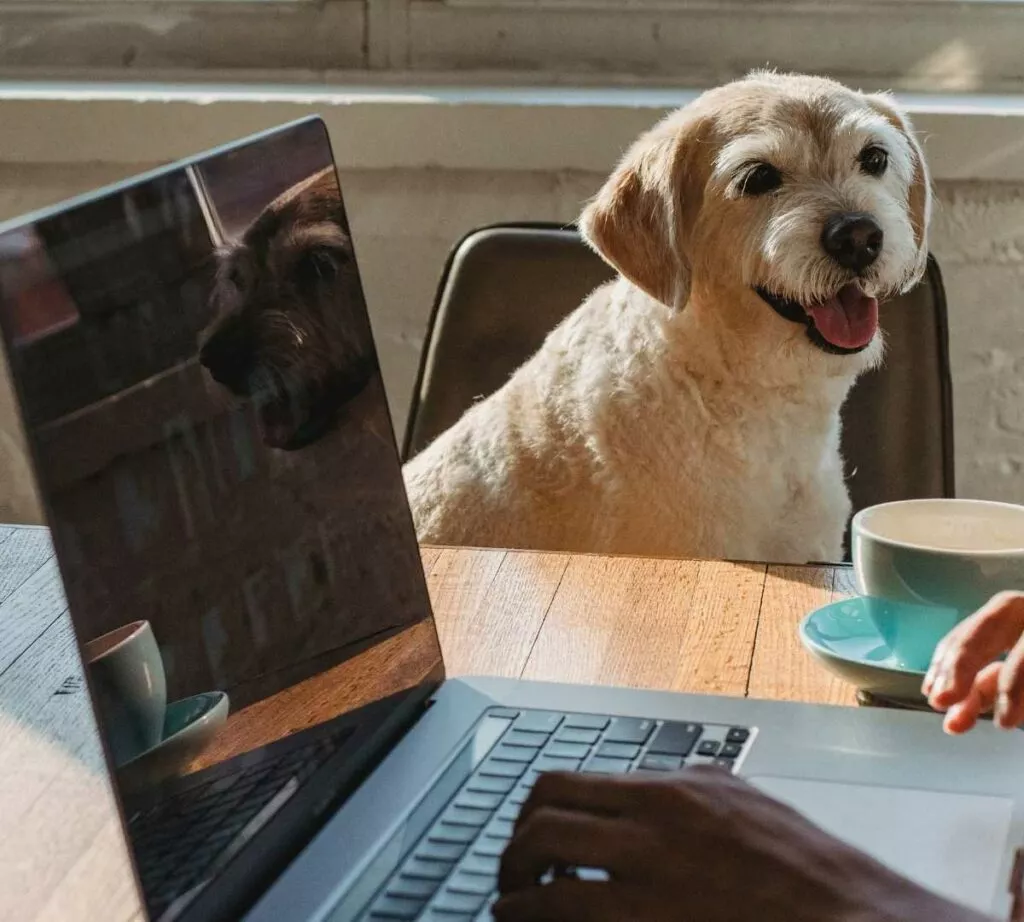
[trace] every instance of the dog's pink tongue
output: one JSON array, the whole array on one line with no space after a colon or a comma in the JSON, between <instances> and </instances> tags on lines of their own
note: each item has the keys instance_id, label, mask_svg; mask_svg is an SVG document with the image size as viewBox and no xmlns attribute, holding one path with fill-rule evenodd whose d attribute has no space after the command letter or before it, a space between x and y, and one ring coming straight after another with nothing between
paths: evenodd
<instances>
[{"instance_id":1,"label":"dog's pink tongue","mask_svg":"<svg viewBox=\"0 0 1024 922\"><path fill-rule=\"evenodd\" d=\"M823 338L833 345L847 349L859 349L870 343L878 328L878 303L876 299L865 294L857 283L849 283L842 288L836 296L825 302L807 308L816 328Z\"/></svg>"}]
</instances>

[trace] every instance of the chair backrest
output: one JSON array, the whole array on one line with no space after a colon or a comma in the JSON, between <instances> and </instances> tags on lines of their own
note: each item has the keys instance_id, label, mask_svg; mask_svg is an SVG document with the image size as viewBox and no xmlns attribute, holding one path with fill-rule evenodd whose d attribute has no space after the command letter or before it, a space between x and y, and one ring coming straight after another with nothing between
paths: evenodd
<instances>
[{"instance_id":1,"label":"chair backrest","mask_svg":"<svg viewBox=\"0 0 1024 922\"><path fill-rule=\"evenodd\" d=\"M612 270L584 245L575 229L537 224L487 227L470 233L451 252L440 283L405 433L403 455L408 460L456 421L478 399L495 392L539 347L548 333L595 288L612 278ZM854 510L898 499L954 495L952 402L945 295L938 265L931 257L924 279L914 290L886 305L881 314L887 342L886 360L882 368L860 377L844 407L842 447Z\"/></svg>"}]
</instances>

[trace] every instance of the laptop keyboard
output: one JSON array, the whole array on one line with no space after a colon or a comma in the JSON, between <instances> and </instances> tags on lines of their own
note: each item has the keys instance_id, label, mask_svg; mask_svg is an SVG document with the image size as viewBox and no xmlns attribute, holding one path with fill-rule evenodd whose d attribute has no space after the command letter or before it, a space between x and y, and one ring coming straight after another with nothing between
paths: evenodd
<instances>
[{"instance_id":1,"label":"laptop keyboard","mask_svg":"<svg viewBox=\"0 0 1024 922\"><path fill-rule=\"evenodd\" d=\"M671 772L688 765L711 763L733 769L750 744L753 732L743 727L584 714L491 709L489 715L514 720L481 764L476 768L370 905L363 918L377 922L483 922L491 919L490 907L496 897L496 881L501 856L512 835L515 820L538 775L549 770L617 775L633 772Z\"/></svg>"},{"instance_id":2,"label":"laptop keyboard","mask_svg":"<svg viewBox=\"0 0 1024 922\"><path fill-rule=\"evenodd\" d=\"M266 757L250 767L225 775L166 799L129 819L129 827L150 914L156 919L180 896L201 881L208 873L213 863L294 778L293 792L338 750L353 731L351 727L344 727L331 734L319 735L308 743L290 748L276 756Z\"/></svg>"}]
</instances>

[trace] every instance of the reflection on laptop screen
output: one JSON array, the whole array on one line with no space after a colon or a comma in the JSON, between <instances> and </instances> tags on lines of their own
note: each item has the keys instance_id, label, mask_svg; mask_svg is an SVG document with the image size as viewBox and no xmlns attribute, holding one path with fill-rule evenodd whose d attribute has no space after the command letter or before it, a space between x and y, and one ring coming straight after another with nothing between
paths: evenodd
<instances>
[{"instance_id":1,"label":"reflection on laptop screen","mask_svg":"<svg viewBox=\"0 0 1024 922\"><path fill-rule=\"evenodd\" d=\"M339 789L380 754L441 674L440 657L355 258L326 133L320 122L307 122L65 209L0 238L2 320L72 615L89 667L91 690L117 780L147 902L154 918L184 910L260 829L326 774Z\"/></svg>"}]
</instances>

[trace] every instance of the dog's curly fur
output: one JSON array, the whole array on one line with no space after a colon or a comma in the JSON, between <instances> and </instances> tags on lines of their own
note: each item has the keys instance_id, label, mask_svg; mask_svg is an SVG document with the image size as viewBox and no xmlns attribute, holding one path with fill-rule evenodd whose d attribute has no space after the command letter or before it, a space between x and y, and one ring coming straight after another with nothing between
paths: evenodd
<instances>
[{"instance_id":1,"label":"dog's curly fur","mask_svg":"<svg viewBox=\"0 0 1024 922\"><path fill-rule=\"evenodd\" d=\"M926 165L910 124L888 96L856 93L828 79L758 72L703 95L639 139L580 218L583 235L621 277L590 295L501 390L479 404L405 467L405 476L420 539L428 543L802 562L839 559L850 506L840 454L840 408L857 375L882 360L881 332L854 354L832 354L814 343L812 323L794 323L771 308L757 291L767 289L799 304L821 304L851 282L882 301L915 285L925 270L931 195ZM857 273L843 267L822 248L823 225L837 212L870 214L885 234L875 263ZM783 178L771 195L744 195L744 177L756 163L770 164ZM889 158L884 174L869 176L861 166L867 145L881 146Z\"/></svg>"}]
</instances>

